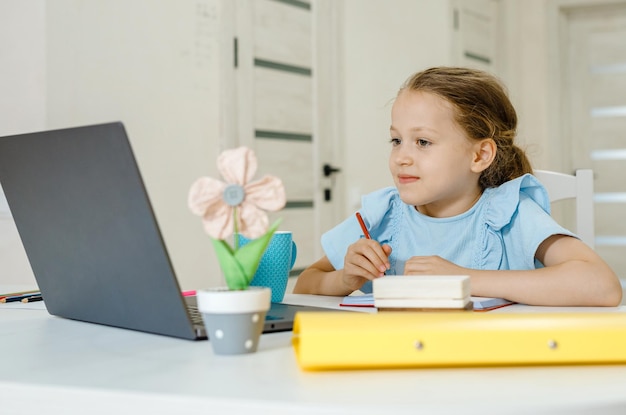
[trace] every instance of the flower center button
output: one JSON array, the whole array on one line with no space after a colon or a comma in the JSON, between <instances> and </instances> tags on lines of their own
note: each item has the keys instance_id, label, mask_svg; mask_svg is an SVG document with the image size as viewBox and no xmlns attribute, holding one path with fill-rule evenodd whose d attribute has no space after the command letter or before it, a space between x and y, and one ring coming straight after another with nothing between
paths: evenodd
<instances>
[{"instance_id":1,"label":"flower center button","mask_svg":"<svg viewBox=\"0 0 626 415\"><path fill-rule=\"evenodd\" d=\"M224 190L223 195L223 199L226 204L230 206L239 206L243 201L245 197L245 192L243 187L239 185L235 184L229 184Z\"/></svg>"}]
</instances>

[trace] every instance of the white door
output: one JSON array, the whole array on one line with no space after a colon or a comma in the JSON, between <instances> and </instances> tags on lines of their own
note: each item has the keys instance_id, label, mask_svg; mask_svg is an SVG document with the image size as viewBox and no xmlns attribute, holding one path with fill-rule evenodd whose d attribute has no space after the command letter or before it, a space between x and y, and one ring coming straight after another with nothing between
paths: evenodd
<instances>
[{"instance_id":1,"label":"white door","mask_svg":"<svg viewBox=\"0 0 626 415\"><path fill-rule=\"evenodd\" d=\"M571 148L567 149L572 168L590 168L594 169L596 251L608 262L622 279L626 279L626 67L626 0L613 5L599 5L591 1L587 7L568 9L565 14L567 30L563 50L567 51L564 68L565 84L564 93L565 123L564 129L571 137Z\"/></svg>"},{"instance_id":2,"label":"white door","mask_svg":"<svg viewBox=\"0 0 626 415\"><path fill-rule=\"evenodd\" d=\"M452 4L453 20L453 61L455 65L483 70L497 75L496 54L498 43L498 0L453 0Z\"/></svg>"},{"instance_id":3,"label":"white door","mask_svg":"<svg viewBox=\"0 0 626 415\"><path fill-rule=\"evenodd\" d=\"M340 220L336 216L338 210L334 176L340 173L333 161L339 159L331 143L335 131L332 127L334 122L331 118L319 119L323 103L336 102L329 97L329 84L332 84L334 59L327 49L332 42L327 33L332 6L329 2L296 0L238 0L233 9L235 24L233 39L234 101L232 105L231 130L234 137L226 137L227 142L247 146L255 150L259 161L259 176L266 173L279 176L286 187L287 205L282 211L270 215L270 219L282 218L281 230L292 230L298 249L298 255L292 275L296 275L322 255L319 241L322 232ZM323 24L323 32L315 30L319 24ZM329 176L324 175L324 165Z\"/></svg>"}]
</instances>

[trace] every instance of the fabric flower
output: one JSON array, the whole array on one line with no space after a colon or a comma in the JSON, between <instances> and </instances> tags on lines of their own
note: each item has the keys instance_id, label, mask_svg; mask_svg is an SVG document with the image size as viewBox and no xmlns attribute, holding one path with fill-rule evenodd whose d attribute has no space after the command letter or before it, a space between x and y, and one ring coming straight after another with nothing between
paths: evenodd
<instances>
[{"instance_id":1,"label":"fabric flower","mask_svg":"<svg viewBox=\"0 0 626 415\"><path fill-rule=\"evenodd\" d=\"M277 211L284 207L286 202L285 190L282 181L275 176L267 175L256 181L252 181L257 169L257 160L253 150L243 146L238 148L223 151L218 158L217 163L218 170L226 182L208 177L199 178L191 186L188 197L188 206L193 213L202 217L204 229L212 238L223 240L235 232L239 232L252 240L263 235L268 228L269 223L266 211Z\"/></svg>"}]
</instances>

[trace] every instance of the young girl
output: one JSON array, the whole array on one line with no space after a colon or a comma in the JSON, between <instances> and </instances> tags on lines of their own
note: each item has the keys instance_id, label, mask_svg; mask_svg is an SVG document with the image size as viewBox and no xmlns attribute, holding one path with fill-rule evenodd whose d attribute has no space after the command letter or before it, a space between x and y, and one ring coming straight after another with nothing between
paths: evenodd
<instances>
[{"instance_id":1,"label":"young girl","mask_svg":"<svg viewBox=\"0 0 626 415\"><path fill-rule=\"evenodd\" d=\"M485 72L462 68L437 67L415 74L401 88L392 107L391 117L389 166L395 185L363 196L360 212L372 238L365 238L356 217L352 216L322 236L322 244L326 255L308 268L299 276L293 292L342 296L358 290L371 293L371 280L389 275L470 275L471 295L503 298L530 305L575 306L617 306L622 298L621 284L615 274L599 256L571 232L558 225L549 215L550 204L546 190L531 174L532 170L525 153L514 144L517 124L516 113L503 87L498 80Z\"/></svg>"}]
</instances>

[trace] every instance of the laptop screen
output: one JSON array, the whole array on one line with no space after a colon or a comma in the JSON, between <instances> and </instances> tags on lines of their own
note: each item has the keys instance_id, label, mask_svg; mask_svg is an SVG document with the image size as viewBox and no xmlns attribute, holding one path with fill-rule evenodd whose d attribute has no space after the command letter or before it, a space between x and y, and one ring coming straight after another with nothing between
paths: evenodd
<instances>
[{"instance_id":1,"label":"laptop screen","mask_svg":"<svg viewBox=\"0 0 626 415\"><path fill-rule=\"evenodd\" d=\"M106 124L49 131L0 138L0 180L34 274L50 313L68 318L187 338L195 337L180 291L125 130L121 123Z\"/></svg>"}]
</instances>

